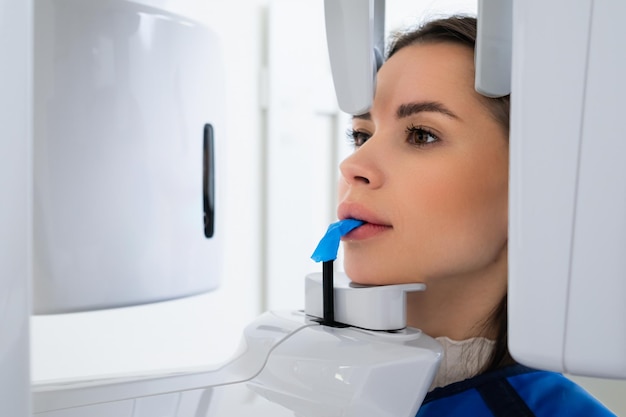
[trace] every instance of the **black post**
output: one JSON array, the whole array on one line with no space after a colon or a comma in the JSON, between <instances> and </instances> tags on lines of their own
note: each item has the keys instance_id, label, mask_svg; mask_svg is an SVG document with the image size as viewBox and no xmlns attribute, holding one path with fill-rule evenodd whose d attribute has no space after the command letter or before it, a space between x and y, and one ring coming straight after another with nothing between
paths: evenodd
<instances>
[{"instance_id":1,"label":"black post","mask_svg":"<svg viewBox=\"0 0 626 417\"><path fill-rule=\"evenodd\" d=\"M334 280L333 261L323 261L323 280L322 284L323 298L323 320L324 324L331 325L335 324L334 311Z\"/></svg>"}]
</instances>

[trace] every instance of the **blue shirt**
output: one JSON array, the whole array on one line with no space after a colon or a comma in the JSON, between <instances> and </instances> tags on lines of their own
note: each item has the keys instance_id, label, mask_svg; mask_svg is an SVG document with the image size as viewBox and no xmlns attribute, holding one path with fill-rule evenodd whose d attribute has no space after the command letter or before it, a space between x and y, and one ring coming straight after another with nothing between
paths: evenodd
<instances>
[{"instance_id":1,"label":"blue shirt","mask_svg":"<svg viewBox=\"0 0 626 417\"><path fill-rule=\"evenodd\" d=\"M615 415L583 389L562 375L557 373L532 369L521 365L512 365L434 390L428 393L416 417L536 417L615 417Z\"/></svg>"}]
</instances>

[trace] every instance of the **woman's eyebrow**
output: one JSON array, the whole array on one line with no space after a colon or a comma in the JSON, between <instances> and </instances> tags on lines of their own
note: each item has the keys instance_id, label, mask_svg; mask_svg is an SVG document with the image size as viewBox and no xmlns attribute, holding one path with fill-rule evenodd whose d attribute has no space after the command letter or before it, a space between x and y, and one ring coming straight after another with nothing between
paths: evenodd
<instances>
[{"instance_id":1,"label":"woman's eyebrow","mask_svg":"<svg viewBox=\"0 0 626 417\"><path fill-rule=\"evenodd\" d=\"M425 101L421 102L413 102L400 105L396 111L396 118L399 119L405 118L421 112L433 112L440 113L451 118L460 120L460 117L450 110L440 102L432 101ZM370 112L358 115L353 115L351 119L357 119L370 121L372 118Z\"/></svg>"},{"instance_id":2,"label":"woman's eyebrow","mask_svg":"<svg viewBox=\"0 0 626 417\"><path fill-rule=\"evenodd\" d=\"M442 104L442 103L434 101L426 101L422 102L414 102L403 104L399 106L396 112L396 118L400 119L405 118L418 113L423 112L435 112L440 113L454 119L460 119L457 115Z\"/></svg>"}]
</instances>

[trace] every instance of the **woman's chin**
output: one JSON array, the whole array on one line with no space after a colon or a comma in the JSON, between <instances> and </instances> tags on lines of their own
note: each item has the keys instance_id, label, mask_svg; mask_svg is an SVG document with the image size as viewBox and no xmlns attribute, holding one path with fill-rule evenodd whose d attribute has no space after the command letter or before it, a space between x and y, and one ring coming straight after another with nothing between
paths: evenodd
<instances>
[{"instance_id":1,"label":"woman's chin","mask_svg":"<svg viewBox=\"0 0 626 417\"><path fill-rule=\"evenodd\" d=\"M409 283L424 282L414 278L420 274L400 274L395 270L391 270L375 265L367 265L364 263L351 264L350 262L344 262L344 269L347 276L353 283L361 285L370 285L375 286L386 285L409 284Z\"/></svg>"},{"instance_id":2,"label":"woman's chin","mask_svg":"<svg viewBox=\"0 0 626 417\"><path fill-rule=\"evenodd\" d=\"M351 268L347 266L345 268L345 272L348 277L353 283L361 285L388 285L401 283L393 280L392 277L387 274L376 273L375 270L359 267L355 268Z\"/></svg>"}]
</instances>

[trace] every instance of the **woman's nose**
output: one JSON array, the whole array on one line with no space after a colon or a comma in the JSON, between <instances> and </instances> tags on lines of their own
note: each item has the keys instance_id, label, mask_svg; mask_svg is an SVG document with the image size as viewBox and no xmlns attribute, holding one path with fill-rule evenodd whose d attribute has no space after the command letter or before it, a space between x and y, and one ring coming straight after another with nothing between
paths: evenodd
<instances>
[{"instance_id":1,"label":"woman's nose","mask_svg":"<svg viewBox=\"0 0 626 417\"><path fill-rule=\"evenodd\" d=\"M371 149L367 149L367 145L364 145L351 155L342 161L340 165L340 171L344 181L350 185L360 185L367 186L371 188L378 188L382 183L383 176L381 171L378 166L377 158Z\"/></svg>"}]
</instances>

